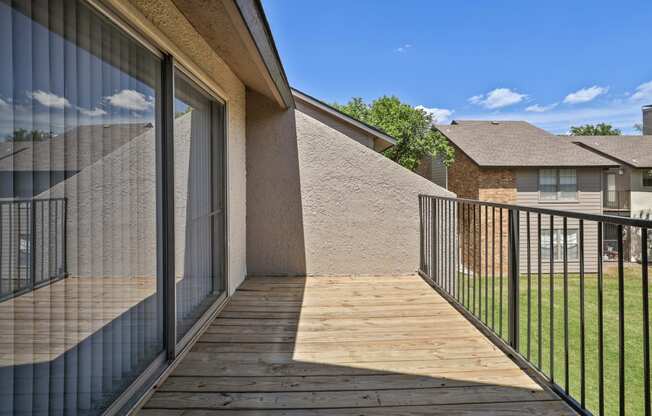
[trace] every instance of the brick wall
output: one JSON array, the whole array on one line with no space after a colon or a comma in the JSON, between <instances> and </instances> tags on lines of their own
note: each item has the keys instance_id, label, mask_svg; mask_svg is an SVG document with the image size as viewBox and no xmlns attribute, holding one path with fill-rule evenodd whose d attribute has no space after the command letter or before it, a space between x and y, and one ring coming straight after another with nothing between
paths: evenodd
<instances>
[{"instance_id":1,"label":"brick wall","mask_svg":"<svg viewBox=\"0 0 652 416\"><path fill-rule=\"evenodd\" d=\"M479 179L481 175L481 171L478 165L474 162L456 146L453 146L455 150L455 159L448 170L448 189L457 194L458 198L478 199L479 183Z\"/></svg>"},{"instance_id":2,"label":"brick wall","mask_svg":"<svg viewBox=\"0 0 652 416\"><path fill-rule=\"evenodd\" d=\"M466 211L462 207L459 224L461 237L462 261L466 268L482 276L499 276L502 262L503 277L507 275L508 260L507 253L508 212L503 209L501 222L499 209L476 207L475 216L472 208ZM461 198L510 204L516 204L516 180L514 170L507 168L481 168L459 149L455 148L455 161L449 169L449 189ZM500 239L502 233L502 257ZM469 234L474 237L468 238Z\"/></svg>"}]
</instances>

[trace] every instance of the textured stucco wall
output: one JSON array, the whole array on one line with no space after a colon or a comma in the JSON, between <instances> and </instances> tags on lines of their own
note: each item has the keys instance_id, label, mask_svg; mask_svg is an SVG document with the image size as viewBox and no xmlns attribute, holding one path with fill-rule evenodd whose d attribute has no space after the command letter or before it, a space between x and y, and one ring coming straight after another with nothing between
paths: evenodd
<instances>
[{"instance_id":1,"label":"textured stucco wall","mask_svg":"<svg viewBox=\"0 0 652 416\"><path fill-rule=\"evenodd\" d=\"M415 272L419 264L419 239L418 194L450 194L431 182L411 172L317 119L298 110L277 111L268 100L254 92L247 95L248 132L247 163L247 213L248 271L250 275L287 274L327 275L332 274L377 275Z\"/></svg>"},{"instance_id":2,"label":"textured stucco wall","mask_svg":"<svg viewBox=\"0 0 652 416\"><path fill-rule=\"evenodd\" d=\"M246 204L246 181L245 160L246 154L245 113L245 87L233 72L200 35L170 0L129 0L132 4L189 58L222 89L223 98L227 104L227 121L228 177L229 253L229 280L231 293L242 282L246 274L246 224L245 220Z\"/></svg>"}]
</instances>

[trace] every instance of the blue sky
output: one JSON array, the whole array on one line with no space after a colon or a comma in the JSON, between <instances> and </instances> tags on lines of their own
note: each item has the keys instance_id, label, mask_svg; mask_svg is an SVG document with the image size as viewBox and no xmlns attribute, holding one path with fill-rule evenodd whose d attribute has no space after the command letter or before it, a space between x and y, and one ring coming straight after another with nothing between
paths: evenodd
<instances>
[{"instance_id":1,"label":"blue sky","mask_svg":"<svg viewBox=\"0 0 652 416\"><path fill-rule=\"evenodd\" d=\"M652 103L652 0L612 1L595 0L497 1L387 1L355 0L339 1L263 0L263 4L291 85L327 102L344 102L355 96L370 100L382 95L395 95L413 105L428 108L442 123L454 119L523 119L556 133L565 133L572 124L608 122L628 133L634 133L633 124L640 122L640 106Z\"/></svg>"}]
</instances>

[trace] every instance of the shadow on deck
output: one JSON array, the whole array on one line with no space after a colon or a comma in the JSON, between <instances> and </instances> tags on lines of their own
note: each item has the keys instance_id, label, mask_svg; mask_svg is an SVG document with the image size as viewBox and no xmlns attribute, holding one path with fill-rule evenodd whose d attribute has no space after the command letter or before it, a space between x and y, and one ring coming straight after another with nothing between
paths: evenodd
<instances>
[{"instance_id":1,"label":"shadow on deck","mask_svg":"<svg viewBox=\"0 0 652 416\"><path fill-rule=\"evenodd\" d=\"M533 380L418 276L394 277L248 278L242 286L172 374L158 389L140 413L145 416L254 415L559 415L575 414L563 401Z\"/></svg>"}]
</instances>

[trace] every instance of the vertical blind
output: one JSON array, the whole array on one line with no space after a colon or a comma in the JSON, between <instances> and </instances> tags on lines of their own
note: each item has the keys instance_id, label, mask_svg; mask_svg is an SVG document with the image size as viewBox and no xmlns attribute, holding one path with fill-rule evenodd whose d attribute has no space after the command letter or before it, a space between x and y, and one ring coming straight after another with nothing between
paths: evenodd
<instances>
[{"instance_id":1,"label":"vertical blind","mask_svg":"<svg viewBox=\"0 0 652 416\"><path fill-rule=\"evenodd\" d=\"M221 249L220 228L222 214L219 196L222 190L219 166L222 155L221 119L220 114L222 106L201 91L194 83L178 71L175 77L174 169L175 183L175 257L177 338L181 339L206 309L222 291Z\"/></svg>"},{"instance_id":2,"label":"vertical blind","mask_svg":"<svg viewBox=\"0 0 652 416\"><path fill-rule=\"evenodd\" d=\"M132 40L84 3L64 0L1 2L0 8L0 415L97 415L139 375L163 349L162 288L157 272L156 175L156 153L161 64L157 57Z\"/></svg>"}]
</instances>

